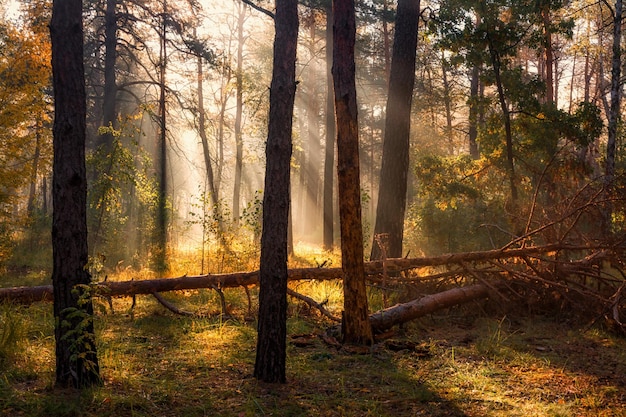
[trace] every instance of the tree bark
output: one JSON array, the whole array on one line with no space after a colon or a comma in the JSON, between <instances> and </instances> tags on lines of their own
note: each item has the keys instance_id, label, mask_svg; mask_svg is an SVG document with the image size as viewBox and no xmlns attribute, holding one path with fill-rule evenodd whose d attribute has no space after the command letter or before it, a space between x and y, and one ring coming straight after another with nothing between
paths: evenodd
<instances>
[{"instance_id":1,"label":"tree bark","mask_svg":"<svg viewBox=\"0 0 626 417\"><path fill-rule=\"evenodd\" d=\"M88 255L86 213L87 186L85 160L86 116L86 100L83 58L82 0L54 0L50 30L52 45L52 58L55 116L53 127L54 164L53 169L53 222L52 226L53 266L52 279L53 283L56 349L56 383L60 386L85 387L100 383L98 359L96 352L91 295L83 289L92 281L87 268Z\"/></svg>"},{"instance_id":2,"label":"tree bark","mask_svg":"<svg viewBox=\"0 0 626 417\"><path fill-rule=\"evenodd\" d=\"M323 241L324 249L328 251L333 250L334 244L334 198L333 200L334 180L335 138L336 132L335 119L334 96L332 72L333 42L333 24L332 5L330 1L326 11L326 30L325 34L326 52L326 83L327 87L326 96L325 150L323 196Z\"/></svg>"},{"instance_id":3,"label":"tree bark","mask_svg":"<svg viewBox=\"0 0 626 417\"><path fill-rule=\"evenodd\" d=\"M373 330L380 332L387 330L396 325L404 323L426 315L438 310L450 307L478 299L487 297L490 291L488 287L481 284L477 284L464 287L456 288L423 297L409 302L396 305L377 312L371 315L370 319Z\"/></svg>"},{"instance_id":4,"label":"tree bark","mask_svg":"<svg viewBox=\"0 0 626 417\"><path fill-rule=\"evenodd\" d=\"M237 64L235 77L236 91L235 137L236 148L235 157L235 166L233 196L233 205L232 210L234 223L239 225L240 210L241 188L243 169L243 146L242 123L243 101L243 48L245 41L243 33L243 28L246 8L242 5L239 5L239 11L237 31Z\"/></svg>"},{"instance_id":5,"label":"tree bark","mask_svg":"<svg viewBox=\"0 0 626 417\"><path fill-rule=\"evenodd\" d=\"M270 105L266 154L266 165L263 207L263 229L261 241L258 335L254 373L254 377L265 382L286 383L286 330L287 308L287 242L290 199L290 166L292 151L292 123L294 102L296 89L295 70L298 29L299 24L297 2L290 0L276 0L275 29L273 71L270 93Z\"/></svg>"},{"instance_id":6,"label":"tree bark","mask_svg":"<svg viewBox=\"0 0 626 417\"><path fill-rule=\"evenodd\" d=\"M606 176L607 184L611 182L614 176L615 168L615 157L617 133L620 116L621 82L621 36L622 14L622 0L616 0L615 4L613 24L612 66L611 75L610 106L610 110L608 116L608 134L606 164Z\"/></svg>"},{"instance_id":7,"label":"tree bark","mask_svg":"<svg viewBox=\"0 0 626 417\"><path fill-rule=\"evenodd\" d=\"M417 39L420 4L420 0L399 0L397 9L388 98L386 111L385 134L379 191L374 236L384 233L389 234L388 257L402 257L402 246L406 205L407 183L409 164L410 134L410 118L415 77ZM380 259L381 255L379 246L372 243L371 259Z\"/></svg>"},{"instance_id":8,"label":"tree bark","mask_svg":"<svg viewBox=\"0 0 626 417\"><path fill-rule=\"evenodd\" d=\"M477 160L481 157L480 156L477 139L478 137L478 120L479 104L478 102L479 98L480 68L476 63L472 68L470 87L469 114L469 152L472 159Z\"/></svg>"},{"instance_id":9,"label":"tree bark","mask_svg":"<svg viewBox=\"0 0 626 417\"><path fill-rule=\"evenodd\" d=\"M514 210L517 203L518 198L517 183L515 172L511 118L510 112L506 100L505 91L501 77L501 64L500 53L496 48L490 34L487 32L488 47L494 74L499 101L502 113L502 117L505 130L506 151L507 163L511 196L511 203Z\"/></svg>"},{"instance_id":10,"label":"tree bark","mask_svg":"<svg viewBox=\"0 0 626 417\"><path fill-rule=\"evenodd\" d=\"M354 0L334 0L333 5L334 24L333 39L333 73L337 129L339 202L342 262L344 289L344 306L342 331L344 342L351 344L372 344L372 334L368 316L368 305L364 274L363 239L361 216L358 128L358 115L356 95L354 50L356 29Z\"/></svg>"},{"instance_id":11,"label":"tree bark","mask_svg":"<svg viewBox=\"0 0 626 417\"><path fill-rule=\"evenodd\" d=\"M160 94L159 101L159 122L160 120L158 143L158 189L157 206L153 262L155 270L159 272L164 272L168 269L167 250L167 232L169 220L167 205L167 146L166 81L167 51L167 23L168 15L167 0L163 0L162 21L162 26L160 36L159 85Z\"/></svg>"}]
</instances>

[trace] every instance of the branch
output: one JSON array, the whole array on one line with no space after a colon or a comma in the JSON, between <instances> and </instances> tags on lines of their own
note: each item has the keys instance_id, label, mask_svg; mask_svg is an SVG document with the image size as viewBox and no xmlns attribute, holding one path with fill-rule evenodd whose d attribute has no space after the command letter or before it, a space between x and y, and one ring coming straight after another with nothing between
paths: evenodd
<instances>
[{"instance_id":1,"label":"branch","mask_svg":"<svg viewBox=\"0 0 626 417\"><path fill-rule=\"evenodd\" d=\"M334 321L339 322L342 320L334 316L327 310L326 310L322 304L316 302L316 301L309 297L299 293L287 287L287 294L304 302L313 307L317 309L325 316Z\"/></svg>"},{"instance_id":2,"label":"branch","mask_svg":"<svg viewBox=\"0 0 626 417\"><path fill-rule=\"evenodd\" d=\"M243 3L262 13L266 14L268 16L273 19L275 19L275 14L272 12L254 3L250 0L242 0Z\"/></svg>"}]
</instances>

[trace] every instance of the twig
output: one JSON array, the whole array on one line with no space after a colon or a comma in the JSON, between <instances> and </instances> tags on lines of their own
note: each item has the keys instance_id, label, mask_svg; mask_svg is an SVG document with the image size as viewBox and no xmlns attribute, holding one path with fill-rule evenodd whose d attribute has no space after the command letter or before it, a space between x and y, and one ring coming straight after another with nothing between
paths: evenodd
<instances>
[{"instance_id":1,"label":"twig","mask_svg":"<svg viewBox=\"0 0 626 417\"><path fill-rule=\"evenodd\" d=\"M325 309L323 305L317 302L311 298L295 291L289 288L287 290L287 294L302 301L315 308L319 310L323 315L332 320L338 322L342 320L334 316L327 310Z\"/></svg>"}]
</instances>

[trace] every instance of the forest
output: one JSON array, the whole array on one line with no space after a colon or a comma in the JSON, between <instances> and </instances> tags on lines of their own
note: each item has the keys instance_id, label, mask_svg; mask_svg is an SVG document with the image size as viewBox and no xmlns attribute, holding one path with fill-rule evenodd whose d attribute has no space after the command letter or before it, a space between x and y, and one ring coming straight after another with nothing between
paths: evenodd
<instances>
[{"instance_id":1,"label":"forest","mask_svg":"<svg viewBox=\"0 0 626 417\"><path fill-rule=\"evenodd\" d=\"M626 164L622 104L625 65L623 0L360 0L0 0L0 416L623 416L626 411Z\"/></svg>"}]
</instances>

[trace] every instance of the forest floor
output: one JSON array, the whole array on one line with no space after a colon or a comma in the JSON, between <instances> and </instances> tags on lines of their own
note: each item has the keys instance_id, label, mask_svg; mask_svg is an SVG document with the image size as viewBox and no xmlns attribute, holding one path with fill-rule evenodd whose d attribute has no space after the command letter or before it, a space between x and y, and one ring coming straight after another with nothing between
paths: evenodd
<instances>
[{"instance_id":1,"label":"forest floor","mask_svg":"<svg viewBox=\"0 0 626 417\"><path fill-rule=\"evenodd\" d=\"M0 305L0 416L109 416L114 417L137 416L325 416L626 416L626 339L597 328L586 328L584 323L577 325L563 318L485 312L485 303L468 304L411 322L367 352L352 352L326 343L320 336L332 324L300 302L290 299L287 384L264 384L252 377L255 356L256 322L247 315L247 298L241 289L228 289L225 294L234 318L219 318L219 301L214 291L205 290L170 293L165 296L180 307L206 315L202 318L173 315L150 296L139 296L132 311L130 298L113 299L114 314L106 303L98 304L97 328L98 352L104 386L80 392L52 388L54 376L54 352L52 303L36 303L30 306ZM319 300L328 299L328 307L337 313L340 308L340 282L302 283L296 289Z\"/></svg>"}]
</instances>

